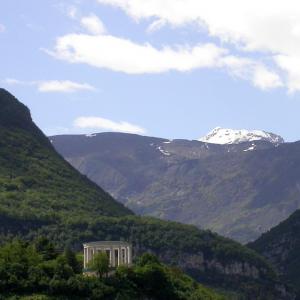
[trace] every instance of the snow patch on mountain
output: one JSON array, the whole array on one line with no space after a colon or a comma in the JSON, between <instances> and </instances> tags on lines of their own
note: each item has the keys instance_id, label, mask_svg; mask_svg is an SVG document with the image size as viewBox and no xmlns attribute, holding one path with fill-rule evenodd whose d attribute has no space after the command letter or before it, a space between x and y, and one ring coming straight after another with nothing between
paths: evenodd
<instances>
[{"instance_id":1,"label":"snow patch on mountain","mask_svg":"<svg viewBox=\"0 0 300 300\"><path fill-rule=\"evenodd\" d=\"M162 154L166 156L170 156L171 154L160 146L156 148L158 149L156 150L159 150Z\"/></svg>"},{"instance_id":2,"label":"snow patch on mountain","mask_svg":"<svg viewBox=\"0 0 300 300\"><path fill-rule=\"evenodd\" d=\"M253 142L250 147L248 149L242 150L245 152L251 151L255 150L256 146Z\"/></svg>"},{"instance_id":3,"label":"snow patch on mountain","mask_svg":"<svg viewBox=\"0 0 300 300\"><path fill-rule=\"evenodd\" d=\"M244 129L240 130L228 129L217 127L205 136L199 139L199 141L207 143L220 144L237 144L245 142L260 141L267 141L272 143L276 145L284 143L284 139L281 136L271 133L260 130L246 130Z\"/></svg>"},{"instance_id":4,"label":"snow patch on mountain","mask_svg":"<svg viewBox=\"0 0 300 300\"><path fill-rule=\"evenodd\" d=\"M86 134L85 136L89 138L95 137L98 135L94 133L92 134Z\"/></svg>"}]
</instances>

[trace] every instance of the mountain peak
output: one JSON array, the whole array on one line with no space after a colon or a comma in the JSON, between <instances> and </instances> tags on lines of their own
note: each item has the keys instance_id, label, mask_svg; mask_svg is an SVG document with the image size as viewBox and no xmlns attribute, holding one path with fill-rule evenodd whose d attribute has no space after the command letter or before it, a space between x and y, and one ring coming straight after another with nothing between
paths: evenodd
<instances>
[{"instance_id":1,"label":"mountain peak","mask_svg":"<svg viewBox=\"0 0 300 300\"><path fill-rule=\"evenodd\" d=\"M23 104L17 100L14 96L7 91L7 90L0 88L0 104L1 108L0 113L0 125L4 126L25 128L31 125L32 121L29 109Z\"/></svg>"},{"instance_id":2,"label":"mountain peak","mask_svg":"<svg viewBox=\"0 0 300 300\"><path fill-rule=\"evenodd\" d=\"M45 145L50 145L49 141L44 135L40 129L36 126L32 119L30 111L28 107L19 101L19 100L6 90L0 87L0 127L8 129L17 129L25 131L29 133L36 138Z\"/></svg>"},{"instance_id":3,"label":"mountain peak","mask_svg":"<svg viewBox=\"0 0 300 300\"><path fill-rule=\"evenodd\" d=\"M273 144L279 144L284 143L284 139L280 136L275 134L260 130L247 130L243 129L239 130L229 129L217 127L205 136L199 139L199 141L216 144L237 144L245 142L260 141L265 141L269 142Z\"/></svg>"}]
</instances>

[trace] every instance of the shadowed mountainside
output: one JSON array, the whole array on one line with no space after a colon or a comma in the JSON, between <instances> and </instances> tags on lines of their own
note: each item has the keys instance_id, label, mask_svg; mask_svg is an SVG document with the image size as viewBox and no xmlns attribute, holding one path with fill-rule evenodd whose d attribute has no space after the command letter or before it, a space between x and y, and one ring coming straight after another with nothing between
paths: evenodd
<instances>
[{"instance_id":1,"label":"shadowed mountainside","mask_svg":"<svg viewBox=\"0 0 300 300\"><path fill-rule=\"evenodd\" d=\"M238 243L207 231L203 231L193 226L144 217L135 216L100 188L74 169L56 152L47 139L32 121L28 109L5 90L0 90L0 106L5 113L0 113L0 230L1 244L17 236L30 241L39 236L45 236L62 248L71 244L75 249L80 250L83 242L98 240L128 240L134 245L135 257L144 252L152 252L169 265L178 266L201 282L220 288L231 290L252 300L264 299L288 300L293 299L293 293L285 286L279 282L276 274L268 263L259 255Z\"/></svg>"},{"instance_id":2,"label":"shadowed mountainside","mask_svg":"<svg viewBox=\"0 0 300 300\"><path fill-rule=\"evenodd\" d=\"M298 210L293 214L289 218L270 230L270 231L264 234L254 242L248 245L249 247L257 251L266 257L278 270L284 280L294 285L298 293L298 299L300 299L300 210Z\"/></svg>"},{"instance_id":3,"label":"shadowed mountainside","mask_svg":"<svg viewBox=\"0 0 300 300\"><path fill-rule=\"evenodd\" d=\"M57 151L78 170L109 192L117 199L138 214L155 216L164 219L178 221L209 229L242 242L247 242L253 240L263 233L283 220L300 207L300 143L295 143L275 145L265 141L256 141L227 145L210 144L197 141L177 140L171 141L164 139L117 133L101 133L92 135L71 135L55 136L50 138Z\"/></svg>"}]
</instances>

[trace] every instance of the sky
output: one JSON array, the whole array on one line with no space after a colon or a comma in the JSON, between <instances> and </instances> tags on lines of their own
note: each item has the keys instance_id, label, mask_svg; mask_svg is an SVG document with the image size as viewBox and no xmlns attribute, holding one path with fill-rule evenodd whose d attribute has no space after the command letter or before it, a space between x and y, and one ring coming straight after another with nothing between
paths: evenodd
<instances>
[{"instance_id":1,"label":"sky","mask_svg":"<svg viewBox=\"0 0 300 300\"><path fill-rule=\"evenodd\" d=\"M0 86L8 90L29 107L35 122L48 135L89 133L109 131L126 132L168 138L198 139L216 127L239 129L259 129L279 134L287 141L300 140L300 4L292 0L279 1L209 0L57 0L0 1Z\"/></svg>"}]
</instances>

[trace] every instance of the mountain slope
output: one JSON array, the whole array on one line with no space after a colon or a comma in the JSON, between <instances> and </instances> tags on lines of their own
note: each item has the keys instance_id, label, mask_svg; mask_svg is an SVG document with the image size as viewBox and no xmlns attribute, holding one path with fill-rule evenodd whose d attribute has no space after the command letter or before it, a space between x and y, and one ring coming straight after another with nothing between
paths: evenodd
<instances>
[{"instance_id":1,"label":"mountain slope","mask_svg":"<svg viewBox=\"0 0 300 300\"><path fill-rule=\"evenodd\" d=\"M0 90L0 104L6 109L6 114L1 114L0 139L0 244L17 236L30 241L38 236L46 236L62 248L70 244L80 251L83 242L98 240L128 240L134 245L134 257L146 251L155 253L165 262L174 266L178 266L201 282L241 294L252 300L263 299L289 300L293 298L293 293L280 283L271 266L260 256L253 251L237 243L207 231L202 231L193 226L130 215L131 212L116 202L105 192L76 171L57 154L40 130L32 123L28 110L6 91ZM14 111L19 112L14 116Z\"/></svg>"},{"instance_id":2,"label":"mountain slope","mask_svg":"<svg viewBox=\"0 0 300 300\"><path fill-rule=\"evenodd\" d=\"M265 256L268 260L274 264L284 279L288 282L292 283L297 290L298 294L298 299L300 299L300 210L298 210L293 214L289 218L270 230L270 231L264 234L254 242L248 246Z\"/></svg>"},{"instance_id":3,"label":"mountain slope","mask_svg":"<svg viewBox=\"0 0 300 300\"><path fill-rule=\"evenodd\" d=\"M275 144L263 140L223 145L183 140L170 140L134 135L114 133L103 133L90 136L56 136L50 138L54 146L74 167L111 193L114 197L139 214L150 215L169 220L173 220L196 225L203 228L207 228L242 242L247 242L255 239L260 235L286 218L300 206L300 155L300 143L284 144Z\"/></svg>"},{"instance_id":4,"label":"mountain slope","mask_svg":"<svg viewBox=\"0 0 300 300\"><path fill-rule=\"evenodd\" d=\"M116 201L112 197L75 170L57 154L48 140L32 121L28 109L5 90L0 90L0 208L0 212L5 212L9 214L39 217L44 220L63 217L72 217L86 214L87 210L90 215L120 216L132 213Z\"/></svg>"}]
</instances>

